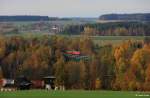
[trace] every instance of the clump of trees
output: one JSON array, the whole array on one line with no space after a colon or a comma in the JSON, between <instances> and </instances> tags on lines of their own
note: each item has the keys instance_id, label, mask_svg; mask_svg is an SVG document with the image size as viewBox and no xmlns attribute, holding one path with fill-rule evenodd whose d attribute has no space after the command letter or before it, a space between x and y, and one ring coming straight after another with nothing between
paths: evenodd
<instances>
[{"instance_id":1,"label":"clump of trees","mask_svg":"<svg viewBox=\"0 0 150 98\"><path fill-rule=\"evenodd\" d=\"M0 65L1 69L0 76L6 78L15 78L19 76L19 75L23 75L27 76L31 79L40 79L45 76L52 75L56 76L56 85L64 85L68 89L78 89L95 90L102 89L107 90L105 89L112 90L133 90L144 91L142 90L149 91L150 89L150 43L147 41L143 41L139 42L130 40L116 46L111 45L111 44L103 46L99 46L94 43L88 36L84 36L76 38L72 38L57 36L44 36L40 38L33 37L29 38L15 36L13 37L0 37ZM91 58L88 60L72 61L74 60L66 61L64 57L64 51L68 50L76 50L80 51L83 55L87 55Z\"/></svg>"},{"instance_id":2,"label":"clump of trees","mask_svg":"<svg viewBox=\"0 0 150 98\"><path fill-rule=\"evenodd\" d=\"M150 23L148 22L143 22L145 23L141 22L113 22L111 23L99 23L89 24L79 25L75 25L67 26L67 27L63 29L61 33L64 34L71 34L76 35L83 34L87 33L88 35L97 36L95 35L106 36L147 36L145 35L149 36L150 34Z\"/></svg>"}]
</instances>

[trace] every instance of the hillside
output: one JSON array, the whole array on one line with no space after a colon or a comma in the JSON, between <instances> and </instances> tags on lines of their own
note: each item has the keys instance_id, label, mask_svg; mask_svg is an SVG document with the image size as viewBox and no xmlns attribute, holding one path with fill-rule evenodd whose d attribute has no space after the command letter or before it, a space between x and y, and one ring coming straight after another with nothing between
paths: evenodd
<instances>
[{"instance_id":1,"label":"hillside","mask_svg":"<svg viewBox=\"0 0 150 98\"><path fill-rule=\"evenodd\" d=\"M24 15L26 16L22 15L20 16L0 16L0 22L1 22L5 21L3 22L8 21L42 21L40 20L44 21L48 21L49 19L49 17L47 16L28 16Z\"/></svg>"},{"instance_id":2,"label":"hillside","mask_svg":"<svg viewBox=\"0 0 150 98\"><path fill-rule=\"evenodd\" d=\"M145 13L147 14L106 14L99 17L100 20L117 20L130 21L150 21L150 13Z\"/></svg>"}]
</instances>

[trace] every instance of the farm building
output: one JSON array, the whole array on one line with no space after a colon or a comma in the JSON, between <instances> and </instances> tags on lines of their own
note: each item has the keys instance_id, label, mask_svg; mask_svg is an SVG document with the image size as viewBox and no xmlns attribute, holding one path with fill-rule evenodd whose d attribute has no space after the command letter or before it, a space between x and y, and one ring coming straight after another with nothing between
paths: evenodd
<instances>
[{"instance_id":1,"label":"farm building","mask_svg":"<svg viewBox=\"0 0 150 98\"><path fill-rule=\"evenodd\" d=\"M24 76L21 76L17 78L16 81L17 88L21 90L26 90L30 89L30 88L32 84L33 83Z\"/></svg>"},{"instance_id":2,"label":"farm building","mask_svg":"<svg viewBox=\"0 0 150 98\"><path fill-rule=\"evenodd\" d=\"M30 80L26 77L22 75L23 76L20 76L15 79L0 79L0 88L5 89L11 89L18 90L16 89L20 90L24 90L35 89L42 89L53 90L55 89L56 91L55 82L54 82L56 78L57 77L51 76L44 77L40 80Z\"/></svg>"},{"instance_id":3,"label":"farm building","mask_svg":"<svg viewBox=\"0 0 150 98\"><path fill-rule=\"evenodd\" d=\"M1 79L0 81L0 85L3 87L10 87L8 88L14 87L15 81L12 79Z\"/></svg>"},{"instance_id":4,"label":"farm building","mask_svg":"<svg viewBox=\"0 0 150 98\"><path fill-rule=\"evenodd\" d=\"M74 61L78 61L76 62L83 60L88 61L90 59L89 56L83 54L82 55L80 51L67 51L63 53L64 55L65 60L68 61L73 60Z\"/></svg>"},{"instance_id":5,"label":"farm building","mask_svg":"<svg viewBox=\"0 0 150 98\"><path fill-rule=\"evenodd\" d=\"M45 88L48 90L52 89L53 91L55 88L54 80L57 78L53 76L48 76L43 78L44 80Z\"/></svg>"},{"instance_id":6,"label":"farm building","mask_svg":"<svg viewBox=\"0 0 150 98\"><path fill-rule=\"evenodd\" d=\"M42 80L31 80L32 84L31 88L34 89L43 89L44 87L44 81Z\"/></svg>"}]
</instances>

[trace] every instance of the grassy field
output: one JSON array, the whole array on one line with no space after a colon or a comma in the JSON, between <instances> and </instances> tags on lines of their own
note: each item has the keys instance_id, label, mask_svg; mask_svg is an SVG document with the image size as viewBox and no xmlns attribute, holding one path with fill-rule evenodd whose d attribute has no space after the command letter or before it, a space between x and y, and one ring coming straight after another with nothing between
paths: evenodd
<instances>
[{"instance_id":1,"label":"grassy field","mask_svg":"<svg viewBox=\"0 0 150 98\"><path fill-rule=\"evenodd\" d=\"M104 40L102 41L108 40L112 41L113 40L144 40L145 37L149 37L150 39L150 36L90 36L91 39L96 40ZM41 33L43 32L33 33L29 32L28 34L27 32L25 33L11 34L5 34L5 36L15 36L30 37L41 37L47 35L47 36L52 34L48 33ZM80 35L60 35L58 34L57 36L67 37L72 38L78 38L82 36Z\"/></svg>"},{"instance_id":2,"label":"grassy field","mask_svg":"<svg viewBox=\"0 0 150 98\"><path fill-rule=\"evenodd\" d=\"M91 36L91 38L95 44L97 44L101 46L109 44L116 45L120 44L121 43L129 40L136 41L144 41L145 37L146 37L150 38L150 36ZM23 33L19 34L11 34L13 35L10 34L5 36L21 36L27 38L33 38L31 37L42 38L44 36L52 36L48 33ZM58 35L56 36L61 36L71 38L78 38L82 36L79 35Z\"/></svg>"},{"instance_id":3,"label":"grassy field","mask_svg":"<svg viewBox=\"0 0 150 98\"><path fill-rule=\"evenodd\" d=\"M143 92L135 92L119 91L53 91L37 90L31 90L29 91L23 91L7 92L0 92L0 98L150 98L150 91L149 93Z\"/></svg>"},{"instance_id":4,"label":"grassy field","mask_svg":"<svg viewBox=\"0 0 150 98\"><path fill-rule=\"evenodd\" d=\"M92 39L94 42L95 43L102 46L108 44L117 45L123 42L131 40L134 41L139 41L137 42L142 41L144 41L145 37L146 36L95 36L93 37L92 38ZM148 35L147 37L149 37Z\"/></svg>"},{"instance_id":5,"label":"grassy field","mask_svg":"<svg viewBox=\"0 0 150 98\"><path fill-rule=\"evenodd\" d=\"M91 36L91 38L95 44L97 44L101 46L109 44L116 45L117 45L123 42L131 40L134 41L139 41L137 42L142 41L144 41L145 37L146 37L150 38L150 36ZM79 36L72 36L70 37L76 38L77 37L81 37Z\"/></svg>"}]
</instances>

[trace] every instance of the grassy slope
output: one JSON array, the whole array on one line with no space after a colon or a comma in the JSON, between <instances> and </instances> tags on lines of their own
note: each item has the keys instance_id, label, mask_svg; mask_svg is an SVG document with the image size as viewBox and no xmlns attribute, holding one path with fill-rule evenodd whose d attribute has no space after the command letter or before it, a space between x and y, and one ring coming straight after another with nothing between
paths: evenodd
<instances>
[{"instance_id":1,"label":"grassy slope","mask_svg":"<svg viewBox=\"0 0 150 98\"><path fill-rule=\"evenodd\" d=\"M94 43L99 45L102 46L108 44L117 45L123 42L128 40L139 41L143 41L145 37L145 36L91 36L91 38L94 42ZM11 34L13 35L10 34L5 36L21 36L27 38L35 37L38 38L42 38L44 36L50 36L50 34L46 33L24 33L20 34ZM59 36L67 37L72 38L78 38L82 36L79 35L70 35L72 36L66 35L56 35ZM149 37L150 39L150 36L146 36L147 37Z\"/></svg>"},{"instance_id":2,"label":"grassy slope","mask_svg":"<svg viewBox=\"0 0 150 98\"><path fill-rule=\"evenodd\" d=\"M149 37L150 39L150 36L91 36L91 38L94 42L94 43L102 46L108 44L117 45L125 41L131 40L134 41L144 41L145 37ZM72 36L70 37L76 38L77 37L81 37L79 36Z\"/></svg>"},{"instance_id":3,"label":"grassy slope","mask_svg":"<svg viewBox=\"0 0 150 98\"><path fill-rule=\"evenodd\" d=\"M0 98L140 98L147 97L144 95L148 95L148 97L146 98L149 98L150 97L150 93L133 92L129 92L123 91L125 92L117 91L51 91L37 90L33 90L31 91L24 91L8 92L0 92ZM135 95L139 95L138 97Z\"/></svg>"},{"instance_id":4,"label":"grassy slope","mask_svg":"<svg viewBox=\"0 0 150 98\"><path fill-rule=\"evenodd\" d=\"M92 38L94 42L95 43L99 45L104 45L108 44L117 45L125 41L131 40L134 41L144 41L144 38L146 37L142 36L96 36L92 37ZM147 37L149 37L148 35Z\"/></svg>"}]
</instances>

